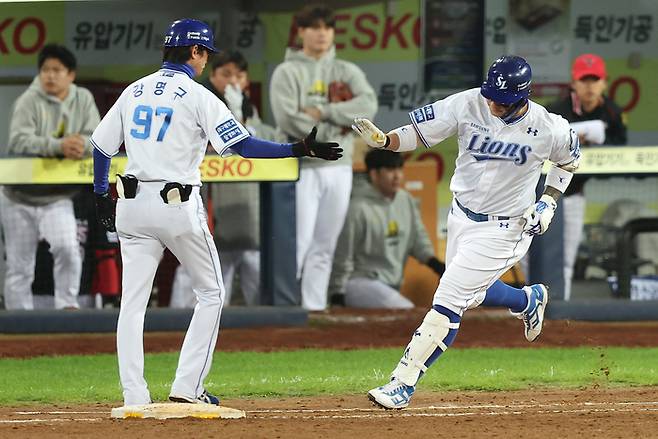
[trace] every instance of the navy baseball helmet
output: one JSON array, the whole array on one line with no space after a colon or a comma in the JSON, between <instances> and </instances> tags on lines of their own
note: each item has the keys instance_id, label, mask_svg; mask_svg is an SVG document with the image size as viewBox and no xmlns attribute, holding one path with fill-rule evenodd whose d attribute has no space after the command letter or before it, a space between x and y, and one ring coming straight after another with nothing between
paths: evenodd
<instances>
[{"instance_id":1,"label":"navy baseball helmet","mask_svg":"<svg viewBox=\"0 0 658 439\"><path fill-rule=\"evenodd\" d=\"M526 60L518 56L502 56L492 63L488 71L486 80L481 84L481 94L486 98L498 104L509 105L517 103L522 100L526 100L529 96L532 77L531 67Z\"/></svg>"},{"instance_id":2,"label":"navy baseball helmet","mask_svg":"<svg viewBox=\"0 0 658 439\"><path fill-rule=\"evenodd\" d=\"M164 47L181 47L199 45L204 47L212 52L218 52L214 45L214 35L212 30L209 25L201 21L193 19L180 19L172 23L164 38Z\"/></svg>"}]
</instances>

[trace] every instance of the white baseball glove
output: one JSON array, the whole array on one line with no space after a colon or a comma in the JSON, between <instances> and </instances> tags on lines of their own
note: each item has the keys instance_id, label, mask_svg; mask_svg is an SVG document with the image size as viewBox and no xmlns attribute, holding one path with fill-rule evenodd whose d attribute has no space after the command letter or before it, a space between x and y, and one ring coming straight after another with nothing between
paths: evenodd
<instances>
[{"instance_id":1,"label":"white baseball glove","mask_svg":"<svg viewBox=\"0 0 658 439\"><path fill-rule=\"evenodd\" d=\"M525 232L532 236L544 234L548 229L557 207L557 203L551 196L544 194L537 203L527 209L522 217L527 221L524 227Z\"/></svg>"},{"instance_id":2,"label":"white baseball glove","mask_svg":"<svg viewBox=\"0 0 658 439\"><path fill-rule=\"evenodd\" d=\"M369 120L365 118L355 118L352 128L366 143L369 147L381 149L387 146L387 135Z\"/></svg>"}]
</instances>

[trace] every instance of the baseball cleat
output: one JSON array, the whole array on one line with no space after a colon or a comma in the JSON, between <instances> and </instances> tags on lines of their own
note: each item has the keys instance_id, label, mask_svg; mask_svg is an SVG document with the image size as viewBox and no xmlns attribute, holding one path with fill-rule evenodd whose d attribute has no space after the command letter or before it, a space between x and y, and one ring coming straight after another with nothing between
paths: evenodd
<instances>
[{"instance_id":1,"label":"baseball cleat","mask_svg":"<svg viewBox=\"0 0 658 439\"><path fill-rule=\"evenodd\" d=\"M190 398L182 396L170 395L169 400L173 402L183 403L202 404L209 404L219 406L220 404L220 399L204 390L204 392L196 398Z\"/></svg>"},{"instance_id":2,"label":"baseball cleat","mask_svg":"<svg viewBox=\"0 0 658 439\"><path fill-rule=\"evenodd\" d=\"M545 309L549 299L548 288L542 284L534 284L534 285L523 287L528 297L528 304L525 310L520 313L512 313L518 318L523 320L525 329L525 337L529 342L533 342L540 336L543 325Z\"/></svg>"},{"instance_id":3,"label":"baseball cleat","mask_svg":"<svg viewBox=\"0 0 658 439\"><path fill-rule=\"evenodd\" d=\"M390 382L385 385L373 389L368 392L368 398L377 405L386 409L399 409L406 408L409 404L411 398L415 390L415 386L409 386L394 378Z\"/></svg>"}]
</instances>

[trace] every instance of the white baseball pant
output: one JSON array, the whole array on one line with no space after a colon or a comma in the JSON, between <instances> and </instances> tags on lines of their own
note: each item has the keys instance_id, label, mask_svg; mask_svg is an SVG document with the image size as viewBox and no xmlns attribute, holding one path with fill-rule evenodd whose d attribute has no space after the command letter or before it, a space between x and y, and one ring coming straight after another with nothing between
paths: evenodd
<instances>
[{"instance_id":1,"label":"white baseball pant","mask_svg":"<svg viewBox=\"0 0 658 439\"><path fill-rule=\"evenodd\" d=\"M302 307L311 311L325 310L327 306L327 294L334 253L338 238L343 226L350 199L353 175L351 166L329 166L302 168L296 188L297 268L297 278L301 280Z\"/></svg>"},{"instance_id":2,"label":"white baseball pant","mask_svg":"<svg viewBox=\"0 0 658 439\"><path fill-rule=\"evenodd\" d=\"M143 372L144 366L143 337L144 317L156 271L165 247L173 253L189 273L197 300L193 316L184 340L171 393L180 396L195 398L204 391L204 381L210 369L219 328L220 316L224 301L224 290L219 259L214 242L207 225L206 214L197 186L193 190L188 202L170 205L164 203L159 193L164 183L148 183L140 182L136 199L118 199L116 222L121 248L123 267L121 307L117 327L117 349L120 376L125 404L148 404L151 400Z\"/></svg>"},{"instance_id":3,"label":"white baseball pant","mask_svg":"<svg viewBox=\"0 0 658 439\"><path fill-rule=\"evenodd\" d=\"M226 291L225 298L226 305L230 305L233 289L233 284L236 271L239 272L241 289L247 306L255 306L260 304L260 251L256 250L236 251L227 251L221 250L220 255L222 274ZM170 308L193 308L196 303L196 296L193 291L190 277L182 266L178 266L175 273L172 289Z\"/></svg>"},{"instance_id":4,"label":"white baseball pant","mask_svg":"<svg viewBox=\"0 0 658 439\"><path fill-rule=\"evenodd\" d=\"M564 271L564 300L570 300L573 275L578 249L583 236L583 228L586 204L586 200L584 194L574 194L563 198L563 216L564 222L563 237Z\"/></svg>"},{"instance_id":5,"label":"white baseball pant","mask_svg":"<svg viewBox=\"0 0 658 439\"><path fill-rule=\"evenodd\" d=\"M433 304L443 306L460 315L466 310L479 306L485 298L486 291L499 277L520 260L528 250L533 237L523 232L524 220L520 217L512 218L508 220L494 220L479 222L469 219L453 200L447 224L446 270L434 295Z\"/></svg>"},{"instance_id":6,"label":"white baseball pant","mask_svg":"<svg viewBox=\"0 0 658 439\"><path fill-rule=\"evenodd\" d=\"M394 288L376 279L358 278L350 278L345 285L345 303L347 307L364 308L408 309L414 307L413 303Z\"/></svg>"},{"instance_id":7,"label":"white baseball pant","mask_svg":"<svg viewBox=\"0 0 658 439\"><path fill-rule=\"evenodd\" d=\"M32 290L38 242L43 239L49 243L54 263L53 271L54 279L54 301L56 309L69 308L78 308L78 295L80 286L82 267L82 253L77 234L77 225L74 213L72 200L64 199L42 206L33 206L15 202L10 199L0 189L0 219L4 233L5 247L7 256L4 291L6 310L30 310L34 308Z\"/></svg>"}]
</instances>

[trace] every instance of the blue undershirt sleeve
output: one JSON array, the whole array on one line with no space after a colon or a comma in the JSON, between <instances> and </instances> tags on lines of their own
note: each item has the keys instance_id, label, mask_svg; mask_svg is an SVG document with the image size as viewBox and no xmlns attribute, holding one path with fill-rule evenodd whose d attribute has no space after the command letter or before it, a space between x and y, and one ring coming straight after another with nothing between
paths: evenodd
<instances>
[{"instance_id":1,"label":"blue undershirt sleeve","mask_svg":"<svg viewBox=\"0 0 658 439\"><path fill-rule=\"evenodd\" d=\"M109 180L108 178L111 161L111 157L108 157L96 148L94 148L93 153L94 181L94 192L98 194L102 194L108 191L109 187Z\"/></svg>"},{"instance_id":2,"label":"blue undershirt sleeve","mask_svg":"<svg viewBox=\"0 0 658 439\"><path fill-rule=\"evenodd\" d=\"M277 143L268 141L251 136L250 136L242 140L231 146L230 149L242 156L246 158L274 158L293 157L292 144L288 143Z\"/></svg>"}]
</instances>

